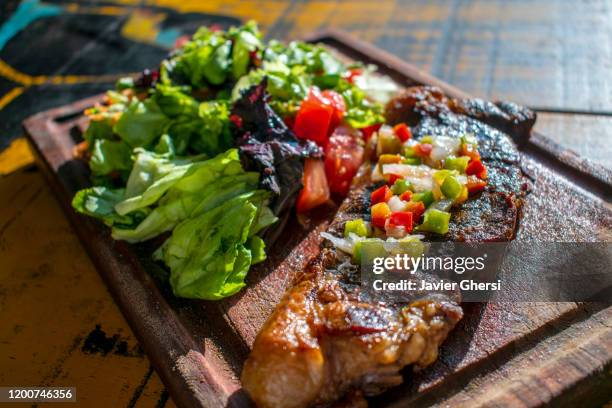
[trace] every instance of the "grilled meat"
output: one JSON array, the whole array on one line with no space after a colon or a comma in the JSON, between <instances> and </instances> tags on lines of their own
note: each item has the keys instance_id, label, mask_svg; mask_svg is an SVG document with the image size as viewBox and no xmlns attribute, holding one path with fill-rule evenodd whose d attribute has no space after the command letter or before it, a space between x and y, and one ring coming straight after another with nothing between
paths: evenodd
<instances>
[{"instance_id":1,"label":"grilled meat","mask_svg":"<svg viewBox=\"0 0 612 408\"><path fill-rule=\"evenodd\" d=\"M443 239L453 241L506 241L514 238L522 204L522 199L528 187L528 181L523 175L519 165L520 156L515 145L509 137L498 129L510 129L517 139L522 140L527 139L536 115L529 110L511 103L498 103L506 109L503 111L491 103L476 99L452 99L445 96L437 87L413 87L405 90L386 105L386 117L390 123L409 122L413 125L413 136L417 139L427 135L435 136L442 135L456 138L469 133L477 139L482 162L488 168L488 184L484 191L477 196L473 197L453 212L449 226L449 232Z\"/></svg>"},{"instance_id":2,"label":"grilled meat","mask_svg":"<svg viewBox=\"0 0 612 408\"><path fill-rule=\"evenodd\" d=\"M445 112L451 112L463 115L477 120L511 136L520 146L529 139L530 133L536 119L536 114L529 109L511 102L499 101L494 103L476 98L449 98L437 87L426 86L410 87L405 90L387 104L385 113L387 121L391 124L406 122L413 126L417 124L423 116L437 116Z\"/></svg>"},{"instance_id":3,"label":"grilled meat","mask_svg":"<svg viewBox=\"0 0 612 408\"><path fill-rule=\"evenodd\" d=\"M252 352L245 364L242 376L243 386L260 407L302 407L330 403L349 393L353 395L374 395L402 382L400 369L413 363L418 369L436 361L439 346L463 315L458 299L436 294L414 302L379 302L360 289L358 267L350 264L346 255L327 245L298 278L296 283L285 295L256 338ZM478 140L482 160L489 170L488 187L452 213L449 232L443 239L461 241L509 240L514 237L524 193L524 179L519 166L519 154L509 137L500 131L453 107L457 105L435 88L420 87L407 90L388 105L387 114L391 123L407 122L413 126L413 135L417 138L427 135L461 136L471 132ZM366 168L341 207L328 231L339 236L346 220L363 217L368 212L370 183ZM466 100L463 106L473 106Z\"/></svg>"},{"instance_id":4,"label":"grilled meat","mask_svg":"<svg viewBox=\"0 0 612 408\"><path fill-rule=\"evenodd\" d=\"M423 368L436 360L439 346L462 316L462 311L456 302L445 298L424 300L406 304L386 304L372 302L359 288L359 272L356 266L350 264L346 255L327 247L308 265L295 286L287 292L256 338L252 353L245 364L242 376L243 386L260 407L302 407L333 402L352 390L359 390L365 395L374 395L402 382L401 369L411 363ZM348 219L360 216L367 208L367 201L363 199L365 190L362 186L353 190L351 195L342 207L331 229L336 229Z\"/></svg>"}]
</instances>

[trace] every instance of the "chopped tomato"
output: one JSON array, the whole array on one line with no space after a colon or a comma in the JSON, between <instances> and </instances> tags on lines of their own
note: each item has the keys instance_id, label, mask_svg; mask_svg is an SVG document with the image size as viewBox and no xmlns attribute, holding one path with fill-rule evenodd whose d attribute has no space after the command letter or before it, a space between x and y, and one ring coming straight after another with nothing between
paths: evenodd
<instances>
[{"instance_id":1,"label":"chopped tomato","mask_svg":"<svg viewBox=\"0 0 612 408\"><path fill-rule=\"evenodd\" d=\"M480 160L480 155L475 146L471 144L465 143L464 142L461 146L460 152L459 156L467 156L471 158L469 159L476 160Z\"/></svg>"},{"instance_id":2,"label":"chopped tomato","mask_svg":"<svg viewBox=\"0 0 612 408\"><path fill-rule=\"evenodd\" d=\"M300 108L296 116L293 130L298 138L305 139L313 141L321 146L325 146L327 142L328 133L334 112L333 107L327 98L324 98L317 88L312 87L307 98L302 101Z\"/></svg>"},{"instance_id":3,"label":"chopped tomato","mask_svg":"<svg viewBox=\"0 0 612 408\"><path fill-rule=\"evenodd\" d=\"M409 190L404 192L400 195L400 199L404 201L410 201L410 200L412 196L412 192Z\"/></svg>"},{"instance_id":4,"label":"chopped tomato","mask_svg":"<svg viewBox=\"0 0 612 408\"><path fill-rule=\"evenodd\" d=\"M475 175L482 179L485 179L487 175L486 167L484 166L480 160L471 160L466 169L466 174L469 175Z\"/></svg>"},{"instance_id":5,"label":"chopped tomato","mask_svg":"<svg viewBox=\"0 0 612 408\"><path fill-rule=\"evenodd\" d=\"M360 129L363 135L365 141L367 142L373 134L373 133L378 131L382 125L382 123L378 123L378 124L371 125Z\"/></svg>"},{"instance_id":6,"label":"chopped tomato","mask_svg":"<svg viewBox=\"0 0 612 408\"><path fill-rule=\"evenodd\" d=\"M413 146L413 150L415 155L419 157L425 157L429 156L433 148L434 147L430 144L426 143L420 143L422 144L417 144Z\"/></svg>"},{"instance_id":7,"label":"chopped tomato","mask_svg":"<svg viewBox=\"0 0 612 408\"><path fill-rule=\"evenodd\" d=\"M343 196L347 194L353 178L357 172L363 161L364 149L359 142L358 136L351 133L350 130L346 132L343 131L344 127L340 127L331 136L325 149L325 171L329 186L331 192L339 194Z\"/></svg>"},{"instance_id":8,"label":"chopped tomato","mask_svg":"<svg viewBox=\"0 0 612 408\"><path fill-rule=\"evenodd\" d=\"M393 194L387 184L373 191L370 196L371 204L372 205L379 203L384 202L386 203L393 195Z\"/></svg>"},{"instance_id":9,"label":"chopped tomato","mask_svg":"<svg viewBox=\"0 0 612 408\"><path fill-rule=\"evenodd\" d=\"M469 193L472 193L484 190L487 184L487 182L478 178L478 177L471 175L467 177L467 189Z\"/></svg>"},{"instance_id":10,"label":"chopped tomato","mask_svg":"<svg viewBox=\"0 0 612 408\"><path fill-rule=\"evenodd\" d=\"M413 213L413 218L415 221L419 219L423 214L425 211L425 206L423 202L421 201L416 202L412 201L408 201L405 211Z\"/></svg>"},{"instance_id":11,"label":"chopped tomato","mask_svg":"<svg viewBox=\"0 0 612 408\"><path fill-rule=\"evenodd\" d=\"M396 181L404 178L402 175L394 174L388 174L388 183L391 185L395 184Z\"/></svg>"},{"instance_id":12,"label":"chopped tomato","mask_svg":"<svg viewBox=\"0 0 612 408\"><path fill-rule=\"evenodd\" d=\"M405 228L406 232L408 233L412 232L413 224L413 212L401 211L403 212L393 212L389 217L389 227L396 227L400 226Z\"/></svg>"},{"instance_id":13,"label":"chopped tomato","mask_svg":"<svg viewBox=\"0 0 612 408\"><path fill-rule=\"evenodd\" d=\"M381 228L381 229L385 227L385 223L387 218L391 213L391 211L389 207L386 203L382 202L374 205L371 209L371 221L374 226Z\"/></svg>"},{"instance_id":14,"label":"chopped tomato","mask_svg":"<svg viewBox=\"0 0 612 408\"><path fill-rule=\"evenodd\" d=\"M297 212L304 212L316 207L328 201L330 196L329 188L327 182L323 161L318 159L306 159L304 166L303 187L299 195L297 202Z\"/></svg>"},{"instance_id":15,"label":"chopped tomato","mask_svg":"<svg viewBox=\"0 0 612 408\"><path fill-rule=\"evenodd\" d=\"M393 130L396 136L400 139L402 143L405 142L411 138L412 136L410 129L406 124L407 123L401 123L395 126L394 126Z\"/></svg>"},{"instance_id":16,"label":"chopped tomato","mask_svg":"<svg viewBox=\"0 0 612 408\"><path fill-rule=\"evenodd\" d=\"M322 96L328 100L333 109L331 121L328 131L331 134L341 122L346 112L346 107L344 99L341 95L334 91L330 90L326 90L322 92Z\"/></svg>"}]
</instances>

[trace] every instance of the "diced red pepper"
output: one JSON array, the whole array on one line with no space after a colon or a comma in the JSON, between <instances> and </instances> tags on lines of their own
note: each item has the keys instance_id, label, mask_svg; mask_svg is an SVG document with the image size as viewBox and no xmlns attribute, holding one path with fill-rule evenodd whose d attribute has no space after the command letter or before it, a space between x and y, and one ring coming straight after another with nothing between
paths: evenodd
<instances>
[{"instance_id":1,"label":"diced red pepper","mask_svg":"<svg viewBox=\"0 0 612 408\"><path fill-rule=\"evenodd\" d=\"M474 145L466 143L462 143L459 156L467 156L471 158L473 160L480 160L480 155L478 151Z\"/></svg>"},{"instance_id":2,"label":"diced red pepper","mask_svg":"<svg viewBox=\"0 0 612 408\"><path fill-rule=\"evenodd\" d=\"M397 180L405 178L401 175L395 174L387 174L389 186L390 185L394 185Z\"/></svg>"},{"instance_id":3,"label":"diced red pepper","mask_svg":"<svg viewBox=\"0 0 612 408\"><path fill-rule=\"evenodd\" d=\"M413 146L413 150L416 156L421 157L425 157L429 156L433 148L434 147L430 144L426 143L421 143L423 144L417 144Z\"/></svg>"},{"instance_id":4,"label":"diced red pepper","mask_svg":"<svg viewBox=\"0 0 612 408\"><path fill-rule=\"evenodd\" d=\"M373 225L384 230L386 219L392 213L389 207L386 203L382 202L374 205L371 209L371 221Z\"/></svg>"},{"instance_id":5,"label":"diced red pepper","mask_svg":"<svg viewBox=\"0 0 612 408\"><path fill-rule=\"evenodd\" d=\"M303 187L298 197L297 204L297 212L304 212L316 207L328 201L330 196L323 161L318 159L306 159L304 166Z\"/></svg>"},{"instance_id":6,"label":"diced red pepper","mask_svg":"<svg viewBox=\"0 0 612 408\"><path fill-rule=\"evenodd\" d=\"M387 202L393 195L392 191L390 189L387 185L385 185L377 189L372 192L370 197L371 203L371 205L377 204L383 202Z\"/></svg>"},{"instance_id":7,"label":"diced red pepper","mask_svg":"<svg viewBox=\"0 0 612 408\"><path fill-rule=\"evenodd\" d=\"M331 134L336 127L340 124L346 112L346 107L344 99L341 95L334 91L330 90L326 90L322 92L322 96L328 100L333 108L333 111L330 126L327 133Z\"/></svg>"},{"instance_id":8,"label":"diced red pepper","mask_svg":"<svg viewBox=\"0 0 612 408\"><path fill-rule=\"evenodd\" d=\"M467 177L467 189L469 193L473 193L484 190L487 184L487 182L478 178L478 177L472 175Z\"/></svg>"},{"instance_id":9,"label":"diced red pepper","mask_svg":"<svg viewBox=\"0 0 612 408\"><path fill-rule=\"evenodd\" d=\"M412 192L409 190L404 192L400 195L400 199L404 201L410 201L410 200L412 196Z\"/></svg>"},{"instance_id":10,"label":"diced red pepper","mask_svg":"<svg viewBox=\"0 0 612 408\"><path fill-rule=\"evenodd\" d=\"M393 130L396 136L400 139L402 143L405 142L411 138L412 136L410 129L406 124L407 123L401 123L395 126L394 126Z\"/></svg>"},{"instance_id":11,"label":"diced red pepper","mask_svg":"<svg viewBox=\"0 0 612 408\"><path fill-rule=\"evenodd\" d=\"M310 91L308 97L301 103L300 108L296 116L293 130L298 138L305 139L313 141L321 146L325 146L329 135L328 133L334 112L334 108L327 99L323 97L319 90L314 86Z\"/></svg>"},{"instance_id":12,"label":"diced red pepper","mask_svg":"<svg viewBox=\"0 0 612 408\"><path fill-rule=\"evenodd\" d=\"M348 71L344 76L344 77L350 84L354 83L355 78L362 75L362 69L360 68L352 68L348 70Z\"/></svg>"},{"instance_id":13,"label":"diced red pepper","mask_svg":"<svg viewBox=\"0 0 612 408\"><path fill-rule=\"evenodd\" d=\"M382 123L378 123L378 124L371 125L360 129L363 135L365 141L367 142L373 134L373 133L378 131L382 125Z\"/></svg>"},{"instance_id":14,"label":"diced red pepper","mask_svg":"<svg viewBox=\"0 0 612 408\"><path fill-rule=\"evenodd\" d=\"M396 227L400 226L405 228L406 232L408 233L412 232L413 226L413 212L401 211L403 212L393 212L389 217L389 227Z\"/></svg>"},{"instance_id":15,"label":"diced red pepper","mask_svg":"<svg viewBox=\"0 0 612 408\"><path fill-rule=\"evenodd\" d=\"M421 201L416 202L412 201L408 201L405 211L413 213L413 219L418 221L425 211L425 204Z\"/></svg>"},{"instance_id":16,"label":"diced red pepper","mask_svg":"<svg viewBox=\"0 0 612 408\"><path fill-rule=\"evenodd\" d=\"M481 179L485 179L487 175L486 167L484 166L480 160L471 160L466 169L466 174L469 175L475 175Z\"/></svg>"}]
</instances>

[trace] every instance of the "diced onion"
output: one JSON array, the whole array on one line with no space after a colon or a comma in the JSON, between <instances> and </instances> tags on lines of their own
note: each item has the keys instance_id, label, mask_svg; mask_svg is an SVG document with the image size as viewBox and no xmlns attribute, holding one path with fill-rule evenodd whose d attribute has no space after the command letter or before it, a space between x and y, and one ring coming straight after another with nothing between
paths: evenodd
<instances>
[{"instance_id":1,"label":"diced onion","mask_svg":"<svg viewBox=\"0 0 612 408\"><path fill-rule=\"evenodd\" d=\"M410 182L416 193L431 190L434 188L433 175L436 170L425 165L390 164L383 164L383 174L395 174L403 176L406 181Z\"/></svg>"},{"instance_id":2,"label":"diced onion","mask_svg":"<svg viewBox=\"0 0 612 408\"><path fill-rule=\"evenodd\" d=\"M389 219L387 219L385 223L385 232L388 237L398 238L404 238L407 234L406 228L403 226L399 226L391 225Z\"/></svg>"},{"instance_id":3,"label":"diced onion","mask_svg":"<svg viewBox=\"0 0 612 408\"><path fill-rule=\"evenodd\" d=\"M405 210L407 205L404 201L399 198L398 196L394 195L388 200L387 205L388 205L391 212L400 212Z\"/></svg>"},{"instance_id":4,"label":"diced onion","mask_svg":"<svg viewBox=\"0 0 612 408\"><path fill-rule=\"evenodd\" d=\"M439 136L434 138L433 143L433 148L429 158L436 163L439 163L447 157L452 155L456 155L461 145L461 141L459 138L455 138L444 136Z\"/></svg>"}]
</instances>

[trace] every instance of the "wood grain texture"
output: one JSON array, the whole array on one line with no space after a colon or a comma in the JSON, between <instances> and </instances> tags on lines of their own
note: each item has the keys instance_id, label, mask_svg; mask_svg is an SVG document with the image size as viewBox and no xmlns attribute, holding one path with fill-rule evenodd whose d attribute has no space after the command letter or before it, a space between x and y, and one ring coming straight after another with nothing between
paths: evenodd
<instances>
[{"instance_id":1,"label":"wood grain texture","mask_svg":"<svg viewBox=\"0 0 612 408\"><path fill-rule=\"evenodd\" d=\"M130 402L146 397L148 407L154 406L162 397L164 389L156 374L151 371L150 364L125 320L111 299L93 265L61 210L56 198L39 171L22 170L0 178L0 249L0 318L4 323L0 325L0 383L7 385L76 386L79 405L91 407L130 406Z\"/></svg>"},{"instance_id":2,"label":"wood grain texture","mask_svg":"<svg viewBox=\"0 0 612 408\"><path fill-rule=\"evenodd\" d=\"M611 143L612 139L612 116L593 114L572 114L545 112L539 112L535 129L561 145L568 146L580 156L587 157L603 166L612 167L612 162L610 161L611 153L608 149L601 147Z\"/></svg>"},{"instance_id":3,"label":"wood grain texture","mask_svg":"<svg viewBox=\"0 0 612 408\"><path fill-rule=\"evenodd\" d=\"M237 380L243 360L255 334L273 307L271 302L278 298L307 259L316 252L317 240L316 228L323 228L325 223L314 223L315 231L290 229L288 234L297 234L295 240L284 239L277 260L273 255L265 266L253 271L249 278L249 287L236 297L217 302L189 302L173 298L164 283L155 284L142 268L152 269L147 253L143 259L126 244L111 241L107 230L101 224L76 214L70 209L68 203L74 191L87 183L83 165L71 159L72 139L67 136L72 120L57 122L55 118L72 114L93 103L93 99L42 114L27 121L26 128L44 169L94 261L104 277L118 303L177 403L182 406L242 406L246 400ZM440 389L457 391L459 382L478 376L493 357L512 361L522 351L516 348L517 343L534 344L557 333L549 329L582 316L588 321L593 311L588 306L571 303L490 303L466 305L466 317L444 346L439 360L430 368L412 376L405 386L397 388L375 400L381 404L395 404L440 399ZM557 160L542 162L536 153L526 148L523 152L523 166L534 183L533 193L529 195L519 239L590 241L601 237L592 231L608 234L612 226L612 212L602 198L589 194L564 176L572 164ZM353 50L352 57L368 53L371 58L379 58L382 71L396 76L405 70L405 83L437 83L453 95L461 92L421 73L415 69L340 35L335 38L321 37L332 45L345 44L342 51ZM569 384L593 386L598 378L593 372L609 365L612 358L608 348L603 347L599 363L566 374L568 387L560 386L561 397L573 398ZM571 210L577 215L570 221L558 226L559 216ZM512 387L506 387L502 395L510 399L514 392ZM540 149L547 150L547 140L539 137ZM555 197L556 211L551 211L550 197ZM598 339L582 339L580 344L590 344ZM527 406L538 406L536 399L525 402ZM559 152L547 151L551 156Z\"/></svg>"}]
</instances>

